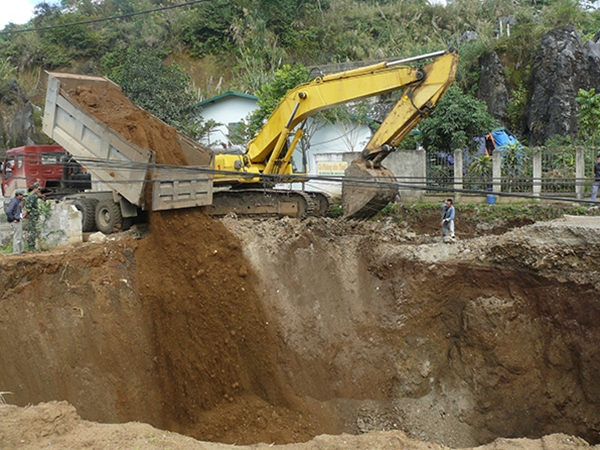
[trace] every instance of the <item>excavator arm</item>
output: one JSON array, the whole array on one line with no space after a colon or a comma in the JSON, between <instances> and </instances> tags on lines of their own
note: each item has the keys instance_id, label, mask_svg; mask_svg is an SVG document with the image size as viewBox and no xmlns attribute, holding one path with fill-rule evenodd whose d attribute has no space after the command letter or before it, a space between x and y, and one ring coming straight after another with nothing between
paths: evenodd
<instances>
[{"instance_id":1,"label":"excavator arm","mask_svg":"<svg viewBox=\"0 0 600 450\"><path fill-rule=\"evenodd\" d=\"M395 106L380 126L357 159L352 162L346 170L343 191L344 215L349 218L367 218L373 216L390 202L398 193L394 175L380 163L394 150L403 138L424 118L428 116L439 102L454 80L458 63L458 52L451 50L423 68L424 77L417 83L408 86Z\"/></svg>"},{"instance_id":2,"label":"excavator arm","mask_svg":"<svg viewBox=\"0 0 600 450\"><path fill-rule=\"evenodd\" d=\"M421 86L428 73L420 68L406 66L409 61L445 55L445 52L436 52L413 59L385 62L343 72L322 76L289 91L274 111L255 139L249 142L245 155L215 155L216 168L222 173L216 173L214 181L216 185L244 183L256 183L260 177L252 177L252 174L286 175L292 173L290 161L294 149L301 136L302 129L294 130L309 117L327 108L372 96L381 95L412 86ZM290 144L288 139L292 131L296 135Z\"/></svg>"}]
</instances>

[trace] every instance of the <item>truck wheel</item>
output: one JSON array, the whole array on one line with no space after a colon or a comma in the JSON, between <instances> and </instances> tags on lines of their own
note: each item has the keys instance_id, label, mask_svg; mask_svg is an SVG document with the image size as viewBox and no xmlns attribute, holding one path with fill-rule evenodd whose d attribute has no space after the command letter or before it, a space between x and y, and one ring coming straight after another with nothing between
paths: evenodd
<instances>
[{"instance_id":1,"label":"truck wheel","mask_svg":"<svg viewBox=\"0 0 600 450\"><path fill-rule=\"evenodd\" d=\"M80 198L73 201L74 206L82 213L82 232L91 232L96 231L96 220L95 216L96 208L98 201L97 199Z\"/></svg>"},{"instance_id":2,"label":"truck wheel","mask_svg":"<svg viewBox=\"0 0 600 450\"><path fill-rule=\"evenodd\" d=\"M99 231L105 234L110 234L114 231L121 231L122 227L122 216L120 206L112 200L104 200L97 203L95 215L96 225Z\"/></svg>"}]
</instances>

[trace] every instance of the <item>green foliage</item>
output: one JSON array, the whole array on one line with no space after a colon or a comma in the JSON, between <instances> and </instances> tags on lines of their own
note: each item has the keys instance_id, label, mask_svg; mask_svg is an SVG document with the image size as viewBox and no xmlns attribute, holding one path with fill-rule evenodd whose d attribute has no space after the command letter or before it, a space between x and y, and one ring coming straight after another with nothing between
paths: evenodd
<instances>
[{"instance_id":1,"label":"green foliage","mask_svg":"<svg viewBox=\"0 0 600 450\"><path fill-rule=\"evenodd\" d=\"M54 25L70 25L42 31L40 33L41 41L48 46L55 46L55 48L66 49L71 57L86 57L97 56L96 52L97 42L92 33L89 32L87 27L81 24L75 25L75 23L88 19L81 14L77 13L69 14L59 15L53 22Z\"/></svg>"},{"instance_id":2,"label":"green foliage","mask_svg":"<svg viewBox=\"0 0 600 450\"><path fill-rule=\"evenodd\" d=\"M583 138L584 141L588 142L593 146L595 146L600 136L600 93L596 94L594 87L588 91L580 89L576 100L580 106L580 110L578 116L580 130L579 131L579 136Z\"/></svg>"},{"instance_id":3,"label":"green foliage","mask_svg":"<svg viewBox=\"0 0 600 450\"><path fill-rule=\"evenodd\" d=\"M511 130L524 130L526 109L529 95L526 89L520 84L512 93L512 97L508 105L507 112L507 116Z\"/></svg>"},{"instance_id":4,"label":"green foliage","mask_svg":"<svg viewBox=\"0 0 600 450\"><path fill-rule=\"evenodd\" d=\"M243 20L235 21L232 27L236 44L238 64L237 69L241 85L239 90L257 92L266 83L272 79L276 70L281 67L282 62L286 55L285 50L280 47L278 36L268 29L265 22L261 19L256 19L248 17Z\"/></svg>"},{"instance_id":5,"label":"green foliage","mask_svg":"<svg viewBox=\"0 0 600 450\"><path fill-rule=\"evenodd\" d=\"M9 81L15 78L17 72L16 67L14 67L8 58L2 58L0 61L0 87L4 85Z\"/></svg>"},{"instance_id":6,"label":"green foliage","mask_svg":"<svg viewBox=\"0 0 600 450\"><path fill-rule=\"evenodd\" d=\"M250 114L248 128L249 137L254 136L262 127L265 121L273 112L287 92L302 83L307 82L309 73L308 69L300 65L291 66L285 64L282 68L276 71L273 80L263 85L257 94L259 108Z\"/></svg>"},{"instance_id":7,"label":"green foliage","mask_svg":"<svg viewBox=\"0 0 600 450\"><path fill-rule=\"evenodd\" d=\"M472 95L476 95L478 88L479 79L481 72L480 58L488 51L488 44L482 40L478 40L464 44L459 47L460 61L457 71L456 82L463 91Z\"/></svg>"},{"instance_id":8,"label":"green foliage","mask_svg":"<svg viewBox=\"0 0 600 450\"><path fill-rule=\"evenodd\" d=\"M425 148L432 150L450 153L456 148L467 148L475 150L477 145L472 138L485 133L498 126L497 121L488 113L486 104L462 93L460 89L453 85L442 99L432 114L421 122L420 127L422 143Z\"/></svg>"},{"instance_id":9,"label":"green foliage","mask_svg":"<svg viewBox=\"0 0 600 450\"><path fill-rule=\"evenodd\" d=\"M332 209L329 215L333 218L337 218L342 217L344 213L342 205L338 203L334 203L332 207Z\"/></svg>"},{"instance_id":10,"label":"green foliage","mask_svg":"<svg viewBox=\"0 0 600 450\"><path fill-rule=\"evenodd\" d=\"M119 52L108 54L102 61L108 72L108 76L121 87L124 93L140 107L147 110L167 123L184 132L197 136L201 133L201 123L196 123L199 112L196 99L189 89L189 77L180 66L175 64L165 65L159 54L151 50L129 48L125 53Z\"/></svg>"},{"instance_id":11,"label":"green foliage","mask_svg":"<svg viewBox=\"0 0 600 450\"><path fill-rule=\"evenodd\" d=\"M201 57L209 53L218 54L225 52L232 47L233 43L230 28L235 19L241 18L243 13L241 7L235 3L224 0L202 3L195 8L187 15L183 17L181 35L181 39L189 47L191 56Z\"/></svg>"},{"instance_id":12,"label":"green foliage","mask_svg":"<svg viewBox=\"0 0 600 450\"><path fill-rule=\"evenodd\" d=\"M488 181L491 179L492 173L492 157L486 154L482 154L474 158L473 160L469 165L468 173L470 178L478 179Z\"/></svg>"}]
</instances>

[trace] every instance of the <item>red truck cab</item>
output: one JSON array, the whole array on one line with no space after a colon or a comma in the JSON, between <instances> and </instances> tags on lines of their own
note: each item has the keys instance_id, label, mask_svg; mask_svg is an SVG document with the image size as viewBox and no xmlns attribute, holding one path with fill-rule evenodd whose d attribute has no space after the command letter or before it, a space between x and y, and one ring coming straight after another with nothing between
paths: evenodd
<instances>
[{"instance_id":1,"label":"red truck cab","mask_svg":"<svg viewBox=\"0 0 600 450\"><path fill-rule=\"evenodd\" d=\"M1 175L2 185L2 193L4 197L12 197L16 189L20 188L26 190L38 181L42 187L42 191L51 195L54 193L79 191L89 188L89 174L82 174L81 166L74 162L69 162L69 155L63 147L58 145L34 145L15 148L7 150L3 163ZM84 175L82 180L88 183L80 183L80 186L73 188L74 172Z\"/></svg>"}]
</instances>

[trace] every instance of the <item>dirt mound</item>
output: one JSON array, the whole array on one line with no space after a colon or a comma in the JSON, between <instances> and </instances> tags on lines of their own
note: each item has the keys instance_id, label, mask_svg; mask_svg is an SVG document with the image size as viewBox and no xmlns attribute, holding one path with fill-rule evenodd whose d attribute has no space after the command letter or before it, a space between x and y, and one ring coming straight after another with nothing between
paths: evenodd
<instances>
[{"instance_id":1,"label":"dirt mound","mask_svg":"<svg viewBox=\"0 0 600 450\"><path fill-rule=\"evenodd\" d=\"M135 255L138 266L137 281L142 301L153 324L156 368L163 397L163 426L199 438L233 443L268 442L286 443L307 440L316 434L327 431L326 422L319 422L283 382L277 362L277 342L256 291L259 282L244 258L239 241L223 226L195 209L151 214L150 236L141 241Z\"/></svg>"},{"instance_id":2,"label":"dirt mound","mask_svg":"<svg viewBox=\"0 0 600 450\"><path fill-rule=\"evenodd\" d=\"M408 450L440 450L449 448L434 444L409 439L404 433L398 431L386 432L373 432L359 436L346 435L338 436L319 436L307 443L282 446L261 444L249 446L229 446L196 441L191 438L174 433L166 432L141 423L131 423L116 425L100 424L81 420L72 406L65 402L49 402L26 408L21 408L10 405L0 405L0 442L4 450L31 450L49 447L60 450L120 448L133 448L141 450L150 450L158 448L183 448L191 450L210 450L266 448L284 448L288 450L316 450L392 448L400 448ZM517 448L524 450L583 450L592 448L582 439L560 434L555 434L536 440L522 439L514 440L500 439L489 445L478 447L477 450L511 450Z\"/></svg>"}]
</instances>

